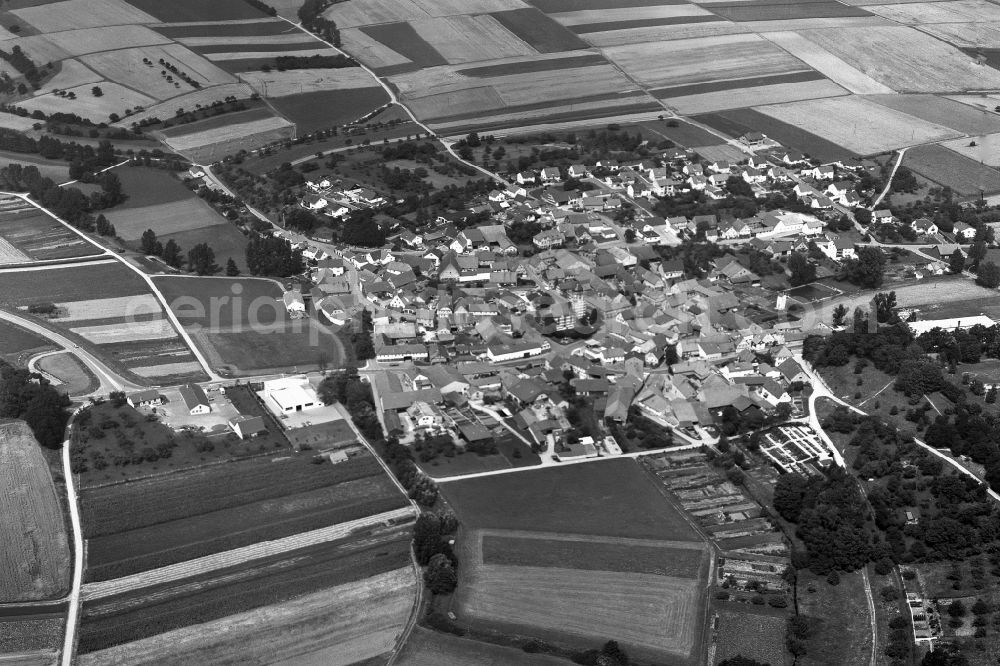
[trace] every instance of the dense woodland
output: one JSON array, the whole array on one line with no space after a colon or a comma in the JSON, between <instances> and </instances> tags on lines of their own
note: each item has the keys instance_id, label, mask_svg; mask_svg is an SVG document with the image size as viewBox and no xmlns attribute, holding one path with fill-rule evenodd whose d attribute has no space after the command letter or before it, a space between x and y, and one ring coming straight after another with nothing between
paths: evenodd
<instances>
[{"instance_id":1,"label":"dense woodland","mask_svg":"<svg viewBox=\"0 0 1000 666\"><path fill-rule=\"evenodd\" d=\"M70 398L58 391L45 379L24 369L18 369L0 360L0 418L21 419L27 423L39 443L46 448L58 449L64 440L65 429L69 419Z\"/></svg>"}]
</instances>

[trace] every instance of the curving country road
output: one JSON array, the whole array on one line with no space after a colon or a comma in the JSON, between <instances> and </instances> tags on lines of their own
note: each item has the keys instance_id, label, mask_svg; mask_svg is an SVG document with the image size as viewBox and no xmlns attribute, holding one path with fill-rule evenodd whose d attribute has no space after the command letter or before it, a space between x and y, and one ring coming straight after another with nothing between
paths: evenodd
<instances>
[{"instance_id":1,"label":"curving country road","mask_svg":"<svg viewBox=\"0 0 1000 666\"><path fill-rule=\"evenodd\" d=\"M79 619L80 598L84 565L84 542L78 504L76 485L71 464L71 440L69 435L76 412L75 410L67 425L67 435L62 447L62 461L72 530L74 556L72 586L69 597L66 629L64 633L64 642L61 654L61 666L72 666L76 643L76 632Z\"/></svg>"},{"instance_id":2,"label":"curving country road","mask_svg":"<svg viewBox=\"0 0 1000 666\"><path fill-rule=\"evenodd\" d=\"M94 374L98 378L99 386L88 395L105 395L113 391L124 390L128 391L141 389L142 387L127 380L107 367L95 356L65 336L28 319L4 310L0 310L0 319L17 325L43 337L78 357Z\"/></svg>"}]
</instances>

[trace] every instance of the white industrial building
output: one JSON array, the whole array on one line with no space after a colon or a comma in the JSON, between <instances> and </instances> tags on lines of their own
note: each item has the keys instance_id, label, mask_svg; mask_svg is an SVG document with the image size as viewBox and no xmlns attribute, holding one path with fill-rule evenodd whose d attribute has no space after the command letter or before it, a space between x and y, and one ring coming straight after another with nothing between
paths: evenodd
<instances>
[{"instance_id":1,"label":"white industrial building","mask_svg":"<svg viewBox=\"0 0 1000 666\"><path fill-rule=\"evenodd\" d=\"M277 379L264 382L262 394L270 409L280 414L287 414L315 408L323 405L305 375L285 378Z\"/></svg>"}]
</instances>

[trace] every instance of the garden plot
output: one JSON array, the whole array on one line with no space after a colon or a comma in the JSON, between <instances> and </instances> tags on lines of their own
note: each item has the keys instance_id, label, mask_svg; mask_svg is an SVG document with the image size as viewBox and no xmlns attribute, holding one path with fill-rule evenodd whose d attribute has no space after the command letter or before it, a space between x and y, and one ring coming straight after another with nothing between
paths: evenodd
<instances>
[{"instance_id":1,"label":"garden plot","mask_svg":"<svg viewBox=\"0 0 1000 666\"><path fill-rule=\"evenodd\" d=\"M118 26L72 30L55 33L25 37L9 41L8 46L18 45L37 62L52 62L68 58L106 50L110 47L117 49L166 44L172 41L145 27L137 25Z\"/></svg>"},{"instance_id":2,"label":"garden plot","mask_svg":"<svg viewBox=\"0 0 1000 666\"><path fill-rule=\"evenodd\" d=\"M69 328L70 331L95 344L110 344L142 340L160 340L176 337L177 333L167 318L145 321L129 321L124 317L120 323Z\"/></svg>"},{"instance_id":3,"label":"garden plot","mask_svg":"<svg viewBox=\"0 0 1000 666\"><path fill-rule=\"evenodd\" d=\"M811 30L804 32L805 37L869 76L898 92L956 92L1000 88L1000 71L979 65L971 58L957 49L931 36L909 27L866 27Z\"/></svg>"},{"instance_id":4,"label":"garden plot","mask_svg":"<svg viewBox=\"0 0 1000 666\"><path fill-rule=\"evenodd\" d=\"M99 98L93 95L91 85L83 85L66 91L75 94L75 99L53 94L46 94L18 103L22 107L31 111L40 111L46 114L59 113L72 113L89 119L95 122L106 122L112 113L122 116L126 109L154 104L157 100L114 82L105 82L100 85L103 94Z\"/></svg>"},{"instance_id":5,"label":"garden plot","mask_svg":"<svg viewBox=\"0 0 1000 666\"><path fill-rule=\"evenodd\" d=\"M45 90L73 88L79 86L101 82L105 78L88 68L77 59L69 59L59 62L59 72L45 84Z\"/></svg>"},{"instance_id":6,"label":"garden plot","mask_svg":"<svg viewBox=\"0 0 1000 666\"><path fill-rule=\"evenodd\" d=\"M460 16L414 21L411 24L414 30L451 64L529 55L537 52L489 14L480 16Z\"/></svg>"},{"instance_id":7,"label":"garden plot","mask_svg":"<svg viewBox=\"0 0 1000 666\"><path fill-rule=\"evenodd\" d=\"M757 35L732 35L670 42L638 44L605 49L605 55L639 83L653 87L786 73L809 69L802 62Z\"/></svg>"},{"instance_id":8,"label":"garden plot","mask_svg":"<svg viewBox=\"0 0 1000 666\"><path fill-rule=\"evenodd\" d=\"M887 94L893 92L890 88L873 79L863 72L851 66L800 34L792 31L765 32L764 37L839 85L856 94Z\"/></svg>"},{"instance_id":9,"label":"garden plot","mask_svg":"<svg viewBox=\"0 0 1000 666\"><path fill-rule=\"evenodd\" d=\"M59 315L51 320L58 322L68 322L123 317L133 317L152 314L159 314L163 311L157 298L151 294L139 294L139 295L54 303L60 311Z\"/></svg>"},{"instance_id":10,"label":"garden plot","mask_svg":"<svg viewBox=\"0 0 1000 666\"><path fill-rule=\"evenodd\" d=\"M866 98L879 104L927 121L948 127L965 134L982 135L1000 132L1000 116L992 111L980 110L953 100L932 95L874 95Z\"/></svg>"},{"instance_id":11,"label":"garden plot","mask_svg":"<svg viewBox=\"0 0 1000 666\"><path fill-rule=\"evenodd\" d=\"M352 28L361 26L426 19L429 15L415 0L353 0L350 2L336 3L324 12L325 17L334 21L340 29Z\"/></svg>"},{"instance_id":12,"label":"garden plot","mask_svg":"<svg viewBox=\"0 0 1000 666\"><path fill-rule=\"evenodd\" d=\"M378 83L367 71L359 67L335 69L302 69L298 70L242 73L238 75L240 79L262 94L268 97L279 97L307 92L375 87L380 87Z\"/></svg>"},{"instance_id":13,"label":"garden plot","mask_svg":"<svg viewBox=\"0 0 1000 666\"><path fill-rule=\"evenodd\" d=\"M376 69L382 69L410 64L410 60L359 29L348 29L341 32L343 49L371 68ZM344 3L336 6L344 7L352 3Z\"/></svg>"},{"instance_id":14,"label":"garden plot","mask_svg":"<svg viewBox=\"0 0 1000 666\"><path fill-rule=\"evenodd\" d=\"M179 45L170 45L165 47L152 47L116 50L89 55L81 58L86 64L109 79L120 83L157 99L162 100L191 92L193 86L167 71L174 80L170 82L161 74L163 67L157 62L161 59L175 66L182 72L204 86L236 82L234 77L202 57ZM143 58L147 58L152 64L143 63Z\"/></svg>"},{"instance_id":15,"label":"garden plot","mask_svg":"<svg viewBox=\"0 0 1000 666\"><path fill-rule=\"evenodd\" d=\"M57 598L68 589L71 566L69 547L63 515L49 469L40 447L25 422L16 421L0 425L0 515L4 515L3 536L0 542L0 601L6 603Z\"/></svg>"},{"instance_id":16,"label":"garden plot","mask_svg":"<svg viewBox=\"0 0 1000 666\"><path fill-rule=\"evenodd\" d=\"M783 83L722 90L664 99L665 103L676 109L678 113L686 115L739 108L762 103L774 104L841 96L848 92L832 81L822 79L810 81L790 83Z\"/></svg>"},{"instance_id":17,"label":"garden plot","mask_svg":"<svg viewBox=\"0 0 1000 666\"><path fill-rule=\"evenodd\" d=\"M956 137L962 133L940 125L924 121L904 113L887 108L857 96L795 102L782 105L754 107L760 112L819 136L844 147L859 155L867 155Z\"/></svg>"},{"instance_id":18,"label":"garden plot","mask_svg":"<svg viewBox=\"0 0 1000 666\"><path fill-rule=\"evenodd\" d=\"M17 17L36 28L40 33L50 33L70 30L130 24L144 24L158 22L155 18L121 0L67 0L62 2L56 2L10 11Z\"/></svg>"}]
</instances>

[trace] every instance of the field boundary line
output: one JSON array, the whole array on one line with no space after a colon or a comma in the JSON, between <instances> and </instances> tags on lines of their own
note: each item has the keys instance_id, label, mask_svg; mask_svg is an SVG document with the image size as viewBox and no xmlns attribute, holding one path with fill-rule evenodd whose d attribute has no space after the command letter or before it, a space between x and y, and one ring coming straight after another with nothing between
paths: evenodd
<instances>
[{"instance_id":1,"label":"field boundary line","mask_svg":"<svg viewBox=\"0 0 1000 666\"><path fill-rule=\"evenodd\" d=\"M407 506L402 508L274 540L270 540L145 571L115 579L83 585L82 594L83 600L90 601L191 577L269 557L283 554L311 546L347 537L356 530L401 518L412 517L412 507Z\"/></svg>"}]
</instances>

